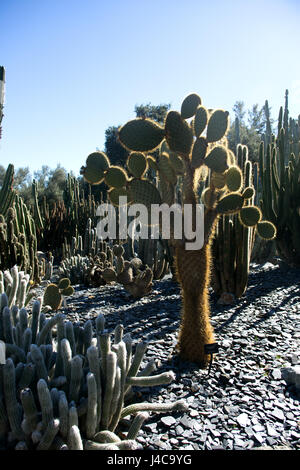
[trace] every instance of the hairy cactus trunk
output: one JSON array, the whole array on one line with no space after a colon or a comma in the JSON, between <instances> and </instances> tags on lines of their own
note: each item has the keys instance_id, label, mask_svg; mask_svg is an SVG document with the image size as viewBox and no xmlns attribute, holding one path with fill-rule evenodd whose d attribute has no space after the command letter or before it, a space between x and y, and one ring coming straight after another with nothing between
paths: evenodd
<instances>
[{"instance_id":1,"label":"hairy cactus trunk","mask_svg":"<svg viewBox=\"0 0 300 470\"><path fill-rule=\"evenodd\" d=\"M183 308L178 340L178 348L180 352L180 356L185 360L195 362L202 365L203 367L207 364L208 358L204 351L205 344L209 344L214 342L214 338L213 329L210 323L210 310L208 292L210 277L210 243L204 245L202 249L197 251L188 251L181 248L177 248L176 255L176 260L178 279L181 285L182 290Z\"/></svg>"}]
</instances>

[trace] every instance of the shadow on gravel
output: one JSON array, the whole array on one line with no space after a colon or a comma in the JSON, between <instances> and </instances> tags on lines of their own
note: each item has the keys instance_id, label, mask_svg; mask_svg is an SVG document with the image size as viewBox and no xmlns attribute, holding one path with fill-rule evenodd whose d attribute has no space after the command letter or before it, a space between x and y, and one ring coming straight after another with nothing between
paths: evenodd
<instances>
[{"instance_id":1,"label":"shadow on gravel","mask_svg":"<svg viewBox=\"0 0 300 470\"><path fill-rule=\"evenodd\" d=\"M276 290L282 290L293 287L290 291L284 293L284 297L280 302L280 292L278 292L278 304L270 308L267 313L261 315L251 326L256 326L274 315L278 314L280 310L292 300L300 305L300 269L285 269L278 267L272 269L254 269L250 272L248 286L244 295L233 304L229 305L217 305L218 298L214 292L211 292L211 304L212 316L231 310L233 310L232 315L225 320L223 324L216 327L216 332L221 331L236 319L246 306L251 305L259 308L259 301L271 294L276 295Z\"/></svg>"},{"instance_id":2,"label":"shadow on gravel","mask_svg":"<svg viewBox=\"0 0 300 470\"><path fill-rule=\"evenodd\" d=\"M261 269L259 270L254 268L249 275L248 289L247 287L246 295L253 296L257 296L257 294L264 296L278 288L286 288L292 285L298 285L298 292L299 294L300 280L300 269L292 268L288 269L284 269L278 266L273 269L266 269L268 270ZM259 288L259 292L257 292L257 288Z\"/></svg>"}]
</instances>

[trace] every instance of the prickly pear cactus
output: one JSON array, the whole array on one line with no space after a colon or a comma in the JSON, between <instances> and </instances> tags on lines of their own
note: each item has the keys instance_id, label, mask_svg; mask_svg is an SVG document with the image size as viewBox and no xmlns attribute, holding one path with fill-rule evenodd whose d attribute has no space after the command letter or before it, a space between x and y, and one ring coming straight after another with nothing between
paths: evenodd
<instances>
[{"instance_id":1,"label":"prickly pear cactus","mask_svg":"<svg viewBox=\"0 0 300 470\"><path fill-rule=\"evenodd\" d=\"M103 276L106 282L120 282L133 298L139 298L150 293L152 289L153 272L151 268L147 266L142 270L142 261L138 258L133 258L130 262L124 259L124 248L120 245L113 245L113 252L115 260L115 264L108 267L103 271Z\"/></svg>"},{"instance_id":2,"label":"prickly pear cactus","mask_svg":"<svg viewBox=\"0 0 300 470\"><path fill-rule=\"evenodd\" d=\"M57 285L54 283L50 283L46 288L44 294L43 300L44 304L50 306L52 310L56 311L61 308L62 302L64 297L70 297L74 292L74 288L72 287L68 278L62 278Z\"/></svg>"},{"instance_id":3,"label":"prickly pear cactus","mask_svg":"<svg viewBox=\"0 0 300 470\"><path fill-rule=\"evenodd\" d=\"M208 288L210 279L210 266L211 260L210 247L216 223L220 214L238 214L242 211L246 201L245 194L239 191L239 170L231 170L235 164L234 157L227 146L226 134L229 127L229 113L221 109L211 111L205 108L200 97L194 93L185 98L180 112L169 110L163 126L149 119L133 119L120 128L118 137L121 144L131 152L127 164L128 173L123 186L118 188L112 187L109 194L113 204L117 203L116 192L128 195L129 202L143 204L149 211L154 204L171 206L178 201L176 189L180 181L181 187L181 202L184 209L189 205L192 209L189 221L187 213L183 210L183 216L195 234L196 226L196 210L198 202L204 203L204 245L199 249L187 249L187 240L183 234L180 239L174 232L176 228L174 224L170 226L170 243L174 246L178 281L182 286L183 309L177 347L180 355L183 359L196 362L203 366L207 364L208 356L205 351L205 345L215 342L212 328L209 318ZM85 179L91 183L100 183L106 176L109 166L104 168L103 161L108 162L100 151L97 159L95 153L87 158L86 166L81 168ZM264 227L264 234L269 229L268 236L275 237L275 226L257 216L259 209L253 209L251 213L244 211L241 217L244 224L251 223L251 227L256 226ZM210 182L201 202L198 195L199 182L208 176L210 177ZM156 172L158 183L148 180L146 171L149 166ZM157 158L147 155L159 148L159 154ZM145 156L135 157L137 152Z\"/></svg>"}]
</instances>

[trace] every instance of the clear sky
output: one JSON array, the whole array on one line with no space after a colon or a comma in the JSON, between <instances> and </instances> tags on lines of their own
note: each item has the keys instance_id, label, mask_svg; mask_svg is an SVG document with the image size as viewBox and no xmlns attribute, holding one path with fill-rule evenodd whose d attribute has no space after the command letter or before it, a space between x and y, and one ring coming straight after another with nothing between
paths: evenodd
<instances>
[{"instance_id":1,"label":"clear sky","mask_svg":"<svg viewBox=\"0 0 300 470\"><path fill-rule=\"evenodd\" d=\"M6 67L6 91L5 114L2 125L4 135L0 141L0 165L14 163L15 167L28 166L32 172L47 164L54 169L58 163L77 174L88 154L97 148L104 149L105 131L111 125L117 126L134 117L135 104L151 104L171 103L173 109L180 110L182 100L189 92L197 92L202 98L204 105L210 108L222 108L230 111L237 100L244 101L247 109L257 102L261 107L267 98L272 109L272 117L277 119L279 108L284 102L284 91L289 88L291 117L297 117L300 111L300 0L83 0L0 0L0 64Z\"/></svg>"}]
</instances>

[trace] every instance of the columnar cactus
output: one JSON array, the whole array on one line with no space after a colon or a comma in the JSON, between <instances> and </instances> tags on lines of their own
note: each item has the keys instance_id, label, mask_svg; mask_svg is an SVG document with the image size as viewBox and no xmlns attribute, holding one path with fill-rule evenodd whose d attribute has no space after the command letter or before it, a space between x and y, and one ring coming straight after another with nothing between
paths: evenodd
<instances>
[{"instance_id":1,"label":"columnar cactus","mask_svg":"<svg viewBox=\"0 0 300 470\"><path fill-rule=\"evenodd\" d=\"M34 293L30 292L31 283L30 282L30 276L22 271L21 272L16 265L9 270L3 271L5 272L0 271L0 294L6 294L8 301L7 305L10 309L14 305L20 308L25 307L33 297Z\"/></svg>"},{"instance_id":2,"label":"columnar cactus","mask_svg":"<svg viewBox=\"0 0 300 470\"><path fill-rule=\"evenodd\" d=\"M261 187L261 208L263 215L273 222L277 229L277 236L275 241L278 254L283 261L292 266L300 266L300 245L299 232L300 228L299 201L300 154L300 119L296 120L288 119L287 96L285 110L281 109L279 114L277 138L273 134L271 142L266 145L261 141L259 156L259 172Z\"/></svg>"},{"instance_id":3,"label":"columnar cactus","mask_svg":"<svg viewBox=\"0 0 300 470\"><path fill-rule=\"evenodd\" d=\"M183 209L189 205L192 209L192 220L186 220L195 233L196 227L196 209L199 199L197 190L200 179L210 174L210 184L201 196L204 206L204 244L201 249L191 250L186 248L186 240L184 236L180 239L174 237L174 225L171 229L170 238L175 250L177 276L182 288L183 304L183 311L178 340L178 350L182 358L205 366L209 357L204 346L215 341L212 327L209 318L208 286L210 279L210 267L211 261L210 246L216 223L220 214L240 214L240 219L245 226L257 227L262 232L272 238L275 234L275 227L269 222L261 220L261 213L259 209L245 204L247 200L245 193L241 193L236 182L233 186L228 181L236 181L233 174L238 175L240 171L231 169L237 166L227 146L226 133L229 126L229 113L219 109L212 111L204 107L199 96L194 93L187 96L182 103L181 112L169 111L163 126L149 119L133 119L120 128L118 136L121 144L131 152L127 164L129 174L124 174L124 169L116 167L110 175L110 161L103 152L95 152L87 157L86 167L82 167L82 173L87 181L95 185L105 180L110 187L109 196L113 204L118 204L119 195L126 195L129 202L143 204L150 211L152 205L166 203L169 207L175 203L176 183L182 179L182 199ZM155 170L159 181L158 187L145 177L145 169L149 166ZM160 151L157 159L147 155L158 148ZM221 179L225 179L224 185L215 182Z\"/></svg>"},{"instance_id":4,"label":"columnar cactus","mask_svg":"<svg viewBox=\"0 0 300 470\"><path fill-rule=\"evenodd\" d=\"M12 187L14 174L14 169L13 165L9 165L6 171L3 185L0 192L0 268L4 270L10 268L16 264L27 273L29 273L31 278L34 282L39 282L39 271L37 255L37 246L36 227L32 216L23 200Z\"/></svg>"},{"instance_id":5,"label":"columnar cactus","mask_svg":"<svg viewBox=\"0 0 300 470\"><path fill-rule=\"evenodd\" d=\"M251 255L255 237L255 229L250 226L245 226L244 220L247 215L242 211L237 215L221 215L218 220L216 231L212 246L213 262L213 272L212 283L214 290L220 297L220 302L225 303L233 303L235 299L241 297L244 293L247 287ZM246 146L239 144L237 147L236 157L238 166L234 166L227 172L226 177L220 184L226 183L233 191L241 191L245 200L245 206L251 215L255 217L260 217L260 212L253 206L255 193L254 189L252 173L252 163L248 158L248 150Z\"/></svg>"}]
</instances>

